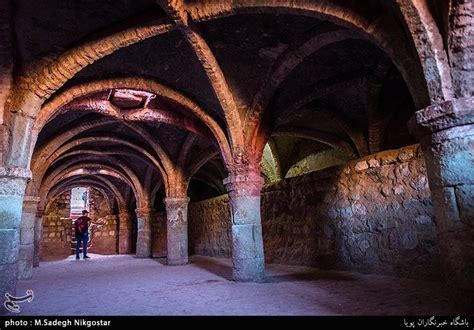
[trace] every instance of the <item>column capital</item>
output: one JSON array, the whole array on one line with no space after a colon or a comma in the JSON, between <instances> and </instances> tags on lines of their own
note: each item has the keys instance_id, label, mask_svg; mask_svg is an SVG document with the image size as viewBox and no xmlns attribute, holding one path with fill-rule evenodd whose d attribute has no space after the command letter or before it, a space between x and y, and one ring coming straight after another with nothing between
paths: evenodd
<instances>
[{"instance_id":1,"label":"column capital","mask_svg":"<svg viewBox=\"0 0 474 330\"><path fill-rule=\"evenodd\" d=\"M410 131L416 138L420 139L431 134L459 126L474 124L474 97L466 97L451 100L429 106L416 112L408 122L408 126Z\"/></svg>"},{"instance_id":2,"label":"column capital","mask_svg":"<svg viewBox=\"0 0 474 330\"><path fill-rule=\"evenodd\" d=\"M32 176L32 172L28 169L20 167L1 167L0 165L0 178L3 177L8 177L18 179L23 179L27 180L31 179Z\"/></svg>"},{"instance_id":3,"label":"column capital","mask_svg":"<svg viewBox=\"0 0 474 330\"><path fill-rule=\"evenodd\" d=\"M190 200L190 198L188 197L167 197L163 199L163 200L166 206L166 208L170 208L185 207L187 206Z\"/></svg>"},{"instance_id":4,"label":"column capital","mask_svg":"<svg viewBox=\"0 0 474 330\"><path fill-rule=\"evenodd\" d=\"M151 216L151 214L155 211L151 208L136 208L135 211L137 216L141 218L147 218Z\"/></svg>"},{"instance_id":5,"label":"column capital","mask_svg":"<svg viewBox=\"0 0 474 330\"><path fill-rule=\"evenodd\" d=\"M29 169L18 167L0 167L0 195L7 196L16 196L21 197L24 195L27 181L31 178L31 172Z\"/></svg>"},{"instance_id":6,"label":"column capital","mask_svg":"<svg viewBox=\"0 0 474 330\"><path fill-rule=\"evenodd\" d=\"M264 184L264 180L262 176L258 173L254 171L250 171L246 173L231 173L223 182L229 194L234 194L250 196L260 196L261 190Z\"/></svg>"}]
</instances>

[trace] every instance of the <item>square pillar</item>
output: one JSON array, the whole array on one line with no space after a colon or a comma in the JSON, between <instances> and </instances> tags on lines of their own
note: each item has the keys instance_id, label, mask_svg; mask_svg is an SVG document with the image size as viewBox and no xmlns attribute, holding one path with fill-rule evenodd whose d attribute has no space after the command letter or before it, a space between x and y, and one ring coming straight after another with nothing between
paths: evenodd
<instances>
[{"instance_id":1,"label":"square pillar","mask_svg":"<svg viewBox=\"0 0 474 330\"><path fill-rule=\"evenodd\" d=\"M151 219L153 210L148 208L136 208L137 222L137 236L136 253L136 257L143 258L148 258L152 256L152 232Z\"/></svg>"},{"instance_id":2,"label":"square pillar","mask_svg":"<svg viewBox=\"0 0 474 330\"><path fill-rule=\"evenodd\" d=\"M188 263L188 223L187 219L189 198L185 197L186 198L165 198L164 201L166 206L167 224L167 261L168 265L183 265Z\"/></svg>"},{"instance_id":3,"label":"square pillar","mask_svg":"<svg viewBox=\"0 0 474 330\"><path fill-rule=\"evenodd\" d=\"M236 281L248 281L257 282L262 281L265 277L265 269L263 243L261 220L260 194L264 181L260 174L251 172L243 174L232 175L225 179L224 183L229 194L232 224L232 249L233 271L233 279Z\"/></svg>"},{"instance_id":4,"label":"square pillar","mask_svg":"<svg viewBox=\"0 0 474 330\"><path fill-rule=\"evenodd\" d=\"M126 254L130 253L131 236L130 217L129 213L127 211L123 211L119 213L119 254Z\"/></svg>"},{"instance_id":5,"label":"square pillar","mask_svg":"<svg viewBox=\"0 0 474 330\"><path fill-rule=\"evenodd\" d=\"M36 214L36 218L34 228L34 250L33 263L33 267L38 267L40 262L41 254L42 243L43 231L43 224L44 208L40 206L38 206Z\"/></svg>"},{"instance_id":6,"label":"square pillar","mask_svg":"<svg viewBox=\"0 0 474 330\"><path fill-rule=\"evenodd\" d=\"M32 276L34 253L34 230L36 219L36 215L38 204L41 198L30 196L25 196L23 202L23 209L20 227L20 243L18 263L18 279L30 279Z\"/></svg>"},{"instance_id":7,"label":"square pillar","mask_svg":"<svg viewBox=\"0 0 474 330\"><path fill-rule=\"evenodd\" d=\"M426 162L427 172L433 202L440 245L440 252L447 282L453 285L474 289L474 97L467 97L448 101L443 103L430 106L415 113L409 124L411 132L420 139Z\"/></svg>"},{"instance_id":8,"label":"square pillar","mask_svg":"<svg viewBox=\"0 0 474 330\"><path fill-rule=\"evenodd\" d=\"M27 181L31 176L31 172L23 168L12 168L0 167L0 275L0 297L5 297L5 293L16 294L16 290L18 271L18 258L20 243L20 225L22 217L23 201ZM1 304L0 309L0 314L7 312Z\"/></svg>"}]
</instances>

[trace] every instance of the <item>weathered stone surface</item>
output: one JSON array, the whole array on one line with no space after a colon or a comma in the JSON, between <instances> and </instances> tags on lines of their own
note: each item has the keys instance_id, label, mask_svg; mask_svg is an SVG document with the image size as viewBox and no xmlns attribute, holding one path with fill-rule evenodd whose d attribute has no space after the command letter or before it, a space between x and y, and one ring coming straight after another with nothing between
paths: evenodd
<instances>
[{"instance_id":1,"label":"weathered stone surface","mask_svg":"<svg viewBox=\"0 0 474 330\"><path fill-rule=\"evenodd\" d=\"M23 203L23 195L25 190L27 178L32 174L29 170L18 168L10 168L0 167L0 267L1 271L0 290L0 297L4 297L5 292L15 292L18 267L18 256L20 244L20 231L21 215Z\"/></svg>"},{"instance_id":2,"label":"weathered stone surface","mask_svg":"<svg viewBox=\"0 0 474 330\"><path fill-rule=\"evenodd\" d=\"M231 227L229 201L228 195L223 195L218 197L204 201L190 204L188 217L190 222L189 226L190 254L206 255L220 257L230 257L232 248Z\"/></svg>"},{"instance_id":3,"label":"weathered stone surface","mask_svg":"<svg viewBox=\"0 0 474 330\"><path fill-rule=\"evenodd\" d=\"M0 264L0 274L3 274L0 277L0 288L2 294L3 292L3 298L6 292L16 296L16 289L17 279L18 267L17 263L7 263L5 264ZM0 314L6 313L2 302L0 309Z\"/></svg>"},{"instance_id":4,"label":"weathered stone surface","mask_svg":"<svg viewBox=\"0 0 474 330\"><path fill-rule=\"evenodd\" d=\"M228 177L224 182L229 193L229 200L231 216L232 230L232 259L240 261L233 264L233 279L237 281L260 281L264 276L264 259L260 203L261 199L260 195L260 191L263 184L263 178L252 172ZM244 267L241 269L236 267Z\"/></svg>"},{"instance_id":5,"label":"weathered stone surface","mask_svg":"<svg viewBox=\"0 0 474 330\"><path fill-rule=\"evenodd\" d=\"M474 191L472 187L474 183L474 96L451 100L430 106L415 113L410 122L411 130L420 137L423 151L426 156L429 184L431 189L435 214L435 219L440 239L441 253L446 279L452 284L469 288L474 288L474 251L471 247L474 239L474 232L473 227L474 219L472 208L474 197Z\"/></svg>"},{"instance_id":6,"label":"weathered stone surface","mask_svg":"<svg viewBox=\"0 0 474 330\"><path fill-rule=\"evenodd\" d=\"M264 266L265 264L263 258L247 259L239 259L233 258L233 280L241 282L257 282L265 280L265 270Z\"/></svg>"},{"instance_id":7,"label":"weathered stone surface","mask_svg":"<svg viewBox=\"0 0 474 330\"><path fill-rule=\"evenodd\" d=\"M267 186L263 189L261 202L263 234L266 262L307 265L330 269L343 269L415 278L440 279L442 274L439 258L438 241L429 191L427 184L424 160L418 145L384 152L363 158L368 165L375 158L381 166L369 167L362 171L354 172L358 160L338 169L330 169L289 179ZM198 254L217 256L230 256L232 248L229 241L231 226L229 215L228 197L226 195L206 201L190 204L190 243L191 251ZM386 175L396 171L401 164L410 171L407 176ZM250 257L253 251L244 250Z\"/></svg>"},{"instance_id":8,"label":"weathered stone surface","mask_svg":"<svg viewBox=\"0 0 474 330\"><path fill-rule=\"evenodd\" d=\"M167 261L168 265L185 265L188 261L188 225L187 218L189 198L165 198L167 222Z\"/></svg>"},{"instance_id":9,"label":"weathered stone surface","mask_svg":"<svg viewBox=\"0 0 474 330\"><path fill-rule=\"evenodd\" d=\"M118 215L119 221L119 243L118 252L121 254L126 254L130 253L131 249L131 228L130 220L131 222L130 216L127 212L123 212Z\"/></svg>"},{"instance_id":10,"label":"weathered stone surface","mask_svg":"<svg viewBox=\"0 0 474 330\"><path fill-rule=\"evenodd\" d=\"M147 258L152 256L152 230L151 219L153 212L151 209L136 209L137 221L137 235L136 256L142 258Z\"/></svg>"},{"instance_id":11,"label":"weathered stone surface","mask_svg":"<svg viewBox=\"0 0 474 330\"><path fill-rule=\"evenodd\" d=\"M38 210L35 221L34 230L34 248L33 267L37 267L39 266L42 247L43 225L43 210Z\"/></svg>"},{"instance_id":12,"label":"weathered stone surface","mask_svg":"<svg viewBox=\"0 0 474 330\"><path fill-rule=\"evenodd\" d=\"M153 257L167 257L167 225L166 212L164 211L162 212L158 212L154 214L154 218L152 226L153 226Z\"/></svg>"},{"instance_id":13,"label":"weathered stone surface","mask_svg":"<svg viewBox=\"0 0 474 330\"><path fill-rule=\"evenodd\" d=\"M63 256L75 253L75 241L73 223L73 219L70 218L70 197L71 191L69 190L55 197L44 214L40 211L37 220L43 223L34 229L38 231L37 235L41 234L42 238L39 250L41 250L41 258L47 258L51 256ZM98 190L94 189L90 189L90 197L89 201L90 215L92 222L89 231L88 253L113 254L118 252L117 249L119 236L117 216L113 215L113 211L110 204ZM130 226L126 234L131 235Z\"/></svg>"}]
</instances>

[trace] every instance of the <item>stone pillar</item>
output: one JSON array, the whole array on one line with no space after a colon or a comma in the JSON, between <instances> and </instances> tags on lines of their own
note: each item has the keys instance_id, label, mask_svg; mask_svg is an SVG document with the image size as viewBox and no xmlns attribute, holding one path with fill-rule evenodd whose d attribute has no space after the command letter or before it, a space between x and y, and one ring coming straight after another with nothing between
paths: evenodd
<instances>
[{"instance_id":1,"label":"stone pillar","mask_svg":"<svg viewBox=\"0 0 474 330\"><path fill-rule=\"evenodd\" d=\"M23 200L27 179L32 176L30 171L22 168L10 168L0 167L0 275L0 299L4 299L5 293L16 294L16 289L18 269L18 255L20 243L20 225L22 216ZM5 311L2 303L0 306L0 315Z\"/></svg>"},{"instance_id":2,"label":"stone pillar","mask_svg":"<svg viewBox=\"0 0 474 330\"><path fill-rule=\"evenodd\" d=\"M468 97L449 101L428 107L415 113L409 124L412 132L420 138L426 161L427 171L434 208L440 243L441 256L447 281L454 285L469 288L474 288L474 97Z\"/></svg>"},{"instance_id":3,"label":"stone pillar","mask_svg":"<svg viewBox=\"0 0 474 330\"><path fill-rule=\"evenodd\" d=\"M33 267L38 267L40 262L42 245L43 227L43 222L44 210L41 206L37 208L36 217L34 228L34 250L33 263Z\"/></svg>"},{"instance_id":4,"label":"stone pillar","mask_svg":"<svg viewBox=\"0 0 474 330\"><path fill-rule=\"evenodd\" d=\"M151 219L153 211L148 208L136 208L137 222L137 237L136 252L136 256L140 258L147 258L152 256L152 232Z\"/></svg>"},{"instance_id":5,"label":"stone pillar","mask_svg":"<svg viewBox=\"0 0 474 330\"><path fill-rule=\"evenodd\" d=\"M40 200L38 197L29 196L25 196L23 202L23 208L22 217L20 225L20 242L18 262L18 279L30 279L32 276L34 252L34 228L35 224L37 207Z\"/></svg>"},{"instance_id":6,"label":"stone pillar","mask_svg":"<svg viewBox=\"0 0 474 330\"><path fill-rule=\"evenodd\" d=\"M119 213L119 254L126 254L130 253L131 235L130 220L130 216L128 212L124 211Z\"/></svg>"},{"instance_id":7,"label":"stone pillar","mask_svg":"<svg viewBox=\"0 0 474 330\"><path fill-rule=\"evenodd\" d=\"M183 265L188 263L188 226L187 217L189 198L185 197L186 198L165 198L164 201L166 206L167 224L167 265Z\"/></svg>"},{"instance_id":8,"label":"stone pillar","mask_svg":"<svg viewBox=\"0 0 474 330\"><path fill-rule=\"evenodd\" d=\"M232 235L233 247L232 251L233 267L233 279L236 281L262 281L265 276L265 269L263 243L261 222L260 195L264 181L260 174L251 172L247 174L232 175L224 180L229 196L232 224Z\"/></svg>"}]
</instances>

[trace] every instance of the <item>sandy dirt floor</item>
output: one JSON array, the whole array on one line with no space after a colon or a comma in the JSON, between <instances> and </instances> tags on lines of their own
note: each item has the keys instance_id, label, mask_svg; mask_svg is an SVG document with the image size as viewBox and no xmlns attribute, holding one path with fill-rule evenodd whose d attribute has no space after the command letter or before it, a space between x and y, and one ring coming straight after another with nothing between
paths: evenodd
<instances>
[{"instance_id":1,"label":"sandy dirt floor","mask_svg":"<svg viewBox=\"0 0 474 330\"><path fill-rule=\"evenodd\" d=\"M92 259L76 261L73 256L60 260L43 262L35 269L31 280L19 281L16 295L24 295L27 289L34 290L34 299L31 303L25 302L21 304L21 315L315 315L474 315L474 293L451 289L438 282L427 282L383 276L362 274L351 272L322 271L312 268L269 264L266 269L267 279L264 283L238 283L231 281L231 260L227 259L192 256L190 264L183 266L165 266L165 259L139 259L129 255L102 256L91 254Z\"/></svg>"}]
</instances>

